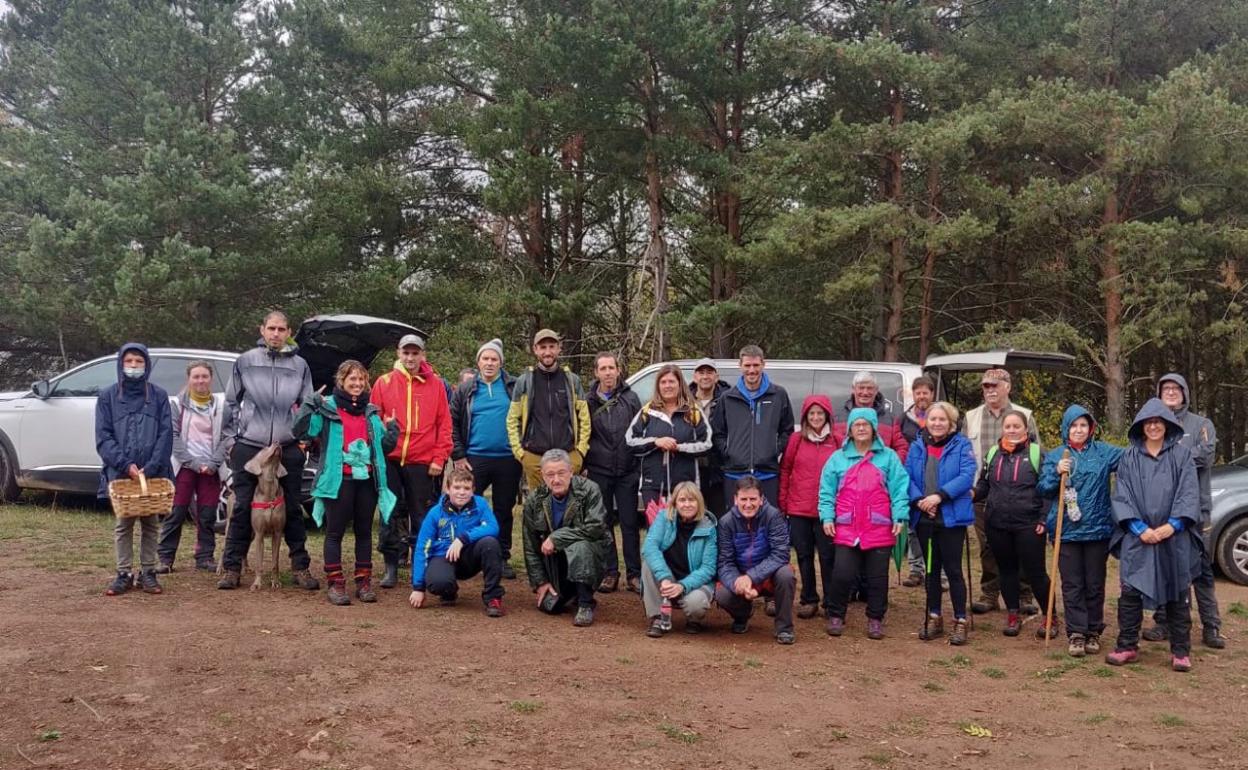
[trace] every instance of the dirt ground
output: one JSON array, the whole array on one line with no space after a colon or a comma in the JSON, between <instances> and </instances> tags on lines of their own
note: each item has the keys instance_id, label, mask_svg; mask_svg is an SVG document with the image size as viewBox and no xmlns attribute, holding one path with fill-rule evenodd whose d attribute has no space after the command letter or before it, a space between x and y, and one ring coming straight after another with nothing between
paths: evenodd
<instances>
[{"instance_id":1,"label":"dirt ground","mask_svg":"<svg viewBox=\"0 0 1248 770\"><path fill-rule=\"evenodd\" d=\"M480 612L478 580L464 586L458 606L411 610L403 588L383 592L379 604L331 607L321 591L216 591L214 575L180 571L164 580L165 595L103 598L112 558L111 518L103 512L58 511L30 504L0 508L0 631L0 767L350 769L402 767L511 768L655 767L814 768L1047 767L1087 768L1248 767L1248 732L1243 705L1248 689L1248 589L1222 581L1218 588L1231 646L1220 654L1196 646L1192 674L1171 673L1165 647L1145 644L1141 664L1123 671L1089 658L1076 661L1030 637L1003 638L999 612L978 619L969 647L919 642L920 590L893 587L885 641L865 640L862 605L852 605L847 636L830 640L818 620L798 621L798 644L778 647L761 608L747 636L732 636L722 612L700 638L676 631L659 641L646 638L639 599L623 592L601 598L597 622L587 630L537 613L524 580L507 582L509 616L489 620Z\"/></svg>"}]
</instances>

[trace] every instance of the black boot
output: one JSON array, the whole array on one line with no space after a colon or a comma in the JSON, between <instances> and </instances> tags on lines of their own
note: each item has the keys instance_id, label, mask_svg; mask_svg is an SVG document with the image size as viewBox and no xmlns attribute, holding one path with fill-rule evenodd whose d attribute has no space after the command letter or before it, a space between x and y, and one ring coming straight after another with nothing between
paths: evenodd
<instances>
[{"instance_id":1,"label":"black boot","mask_svg":"<svg viewBox=\"0 0 1248 770\"><path fill-rule=\"evenodd\" d=\"M380 587L386 589L391 589L397 586L398 580L398 566L397 562L392 563L388 561L385 564L385 568L383 576L379 582Z\"/></svg>"}]
</instances>

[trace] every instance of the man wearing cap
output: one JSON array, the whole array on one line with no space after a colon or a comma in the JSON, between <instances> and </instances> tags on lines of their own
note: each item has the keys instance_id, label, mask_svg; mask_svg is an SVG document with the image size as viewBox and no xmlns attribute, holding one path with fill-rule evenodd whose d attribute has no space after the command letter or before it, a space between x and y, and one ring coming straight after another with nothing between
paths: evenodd
<instances>
[{"instance_id":1,"label":"man wearing cap","mask_svg":"<svg viewBox=\"0 0 1248 770\"><path fill-rule=\"evenodd\" d=\"M521 465L513 455L507 432L507 420L515 379L505 371L502 340L496 338L480 345L476 357L477 366L472 378L459 383L451 401L453 436L452 458L456 467L470 470L474 475L474 494L483 495L486 489L492 489L493 508L499 525L499 539L503 560L502 577L515 580L516 574L510 563L514 514L522 473Z\"/></svg>"},{"instance_id":2,"label":"man wearing cap","mask_svg":"<svg viewBox=\"0 0 1248 770\"><path fill-rule=\"evenodd\" d=\"M1213 423L1203 416L1191 411L1190 397L1187 380L1179 373L1167 373L1158 381L1158 396L1183 426L1183 435L1179 442L1190 450L1195 462L1197 478L1200 494L1200 517L1202 538L1204 542L1200 573L1191 581L1202 626L1202 641L1205 646L1215 649L1225 649L1226 641L1220 633L1221 621L1216 595L1210 542L1212 498L1210 471L1215 461L1216 449L1216 433ZM1169 637L1164 605L1154 613L1155 626L1144 631L1143 638L1149 641L1164 641Z\"/></svg>"},{"instance_id":3,"label":"man wearing cap","mask_svg":"<svg viewBox=\"0 0 1248 770\"><path fill-rule=\"evenodd\" d=\"M425 340L416 334L407 334L400 339L393 369L377 379L371 391L370 402L378 408L384 421L397 421L400 434L396 447L387 456L387 484L400 502L398 511L379 527L379 549L385 559L385 572L379 584L384 588L393 588L397 584L399 559L410 547L409 536L419 532L424 516L439 495L443 468L451 454L451 422L446 385L427 361Z\"/></svg>"},{"instance_id":4,"label":"man wearing cap","mask_svg":"<svg viewBox=\"0 0 1248 770\"><path fill-rule=\"evenodd\" d=\"M765 357L762 349L756 345L746 345L739 352L740 377L735 387L729 388L719 397L712 413L711 424L713 445L722 462L725 500L733 498L738 480L750 475L757 481L767 502L777 506L779 499L779 460L795 427L793 411L787 392L782 386L772 383L765 371Z\"/></svg>"},{"instance_id":5,"label":"man wearing cap","mask_svg":"<svg viewBox=\"0 0 1248 770\"><path fill-rule=\"evenodd\" d=\"M507 419L507 431L513 456L522 464L530 493L541 485L540 459L548 450L557 449L568 452L574 473L580 472L584 457L588 451L591 421L582 385L578 376L559 364L561 338L552 330L543 328L534 335L532 349L538 365L526 369L516 380Z\"/></svg>"},{"instance_id":6,"label":"man wearing cap","mask_svg":"<svg viewBox=\"0 0 1248 770\"><path fill-rule=\"evenodd\" d=\"M963 432L971 442L977 463L977 477L982 468L987 452L1001 440L1002 425L1007 411L1018 411L1026 416L1029 439L1039 447L1040 443L1033 416L1029 409L1013 404L1009 398L1011 383L1010 374L1005 369L989 369L981 376L981 388L985 402L966 414ZM981 566L980 595L972 604L972 612L982 614L998 608L1000 593L999 574L996 559L988 545L985 528L985 510L982 500L975 503L975 530L979 546ZM1023 578L1020 597L1024 614L1035 614L1039 609L1030 586Z\"/></svg>"},{"instance_id":7,"label":"man wearing cap","mask_svg":"<svg viewBox=\"0 0 1248 770\"><path fill-rule=\"evenodd\" d=\"M692 398L708 421L711 421L716 401L730 386L720 379L715 362L710 358L702 358L697 362L690 386ZM727 509L723 488L723 479L720 459L713 450L697 458L700 487L707 507L717 518L722 516Z\"/></svg>"}]
</instances>

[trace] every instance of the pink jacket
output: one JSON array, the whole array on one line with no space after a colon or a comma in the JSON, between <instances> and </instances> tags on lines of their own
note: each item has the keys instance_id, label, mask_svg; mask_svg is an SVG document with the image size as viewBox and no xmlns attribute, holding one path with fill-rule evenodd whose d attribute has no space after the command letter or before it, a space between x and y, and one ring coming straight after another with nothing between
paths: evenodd
<instances>
[{"instance_id":1,"label":"pink jacket","mask_svg":"<svg viewBox=\"0 0 1248 770\"><path fill-rule=\"evenodd\" d=\"M896 541L892 531L892 502L881 470L870 461L873 454L869 454L849 468L837 493L835 512L836 531L833 543L850 547L856 546L864 550L882 547L892 547Z\"/></svg>"}]
</instances>

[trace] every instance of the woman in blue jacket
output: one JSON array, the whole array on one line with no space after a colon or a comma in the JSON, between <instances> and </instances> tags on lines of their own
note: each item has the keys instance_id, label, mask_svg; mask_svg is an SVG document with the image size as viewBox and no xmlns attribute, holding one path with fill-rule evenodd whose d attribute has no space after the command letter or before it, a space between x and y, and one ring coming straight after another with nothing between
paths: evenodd
<instances>
[{"instance_id":1,"label":"woman in blue jacket","mask_svg":"<svg viewBox=\"0 0 1248 770\"><path fill-rule=\"evenodd\" d=\"M936 402L929 407L924 428L910 448L906 461L911 509L911 523L927 561L926 586L928 619L918 636L925 641L943 635L941 569L948 580L950 597L954 613L954 629L949 640L950 644L963 646L967 641L967 588L961 567L961 556L966 543L967 527L975 523L971 495L976 479L976 462L970 440L956 430L959 417L958 409L946 402Z\"/></svg>"},{"instance_id":2,"label":"woman in blue jacket","mask_svg":"<svg viewBox=\"0 0 1248 770\"><path fill-rule=\"evenodd\" d=\"M1059 563L1063 600L1066 616L1069 654L1074 657L1100 653L1100 636L1104 629L1104 603L1109 542L1115 528L1110 495L1110 475L1115 473L1125 449L1094 439L1097 425L1090 411L1078 404L1065 409L1060 428L1064 443L1048 452L1045 457L1037 487L1042 496L1055 498L1045 525L1051 541L1055 532L1058 503L1056 499L1062 474L1069 473L1065 494L1066 500ZM1069 450L1070 458L1061 458Z\"/></svg>"},{"instance_id":3,"label":"woman in blue jacket","mask_svg":"<svg viewBox=\"0 0 1248 770\"><path fill-rule=\"evenodd\" d=\"M655 518L642 547L643 562L641 575L643 604L650 623L647 635L656 639L671 629L670 615L662 612L663 600L667 600L673 608L678 607L685 613L687 633L699 633L712 600L718 552L716 518L707 511L699 485L691 480L676 484L669 507Z\"/></svg>"}]
</instances>

